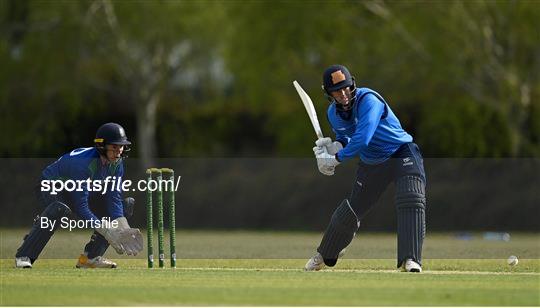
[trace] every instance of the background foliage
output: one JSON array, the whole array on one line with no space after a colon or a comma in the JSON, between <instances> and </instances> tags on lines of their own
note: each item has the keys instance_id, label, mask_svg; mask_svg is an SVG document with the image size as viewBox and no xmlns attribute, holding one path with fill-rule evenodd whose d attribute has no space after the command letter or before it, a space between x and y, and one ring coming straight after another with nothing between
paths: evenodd
<instances>
[{"instance_id":1,"label":"background foliage","mask_svg":"<svg viewBox=\"0 0 540 308\"><path fill-rule=\"evenodd\" d=\"M0 156L4 158L2 208L15 213L1 221L6 225L25 225L33 200L12 187L32 187L45 163L76 147L91 146L96 129L107 120L122 123L134 145L129 175L138 178L141 168L159 163L158 158L306 158L305 170L293 164L284 169L283 162L263 167L278 173L267 177L261 168L224 171L219 164L209 175L187 165L180 166L183 175L201 176L200 182L188 183L181 197L194 206L182 209L182 226L268 228L321 228L337 203L348 191L354 165L331 180L315 178L311 149L315 136L291 81L298 80L314 100L325 133L331 134L324 116L327 104L320 88L323 69L338 62L349 67L359 85L380 91L428 158L508 158L533 157L533 161L490 163L473 168L464 160L446 166L444 161L427 166L430 183L430 226L436 229L499 228L538 230L538 197L534 190L540 154L540 3L536 1L390 1L376 0L354 1L127 1L96 0L66 1L4 0L0 2L0 136ZM386 206L366 228L387 229L394 223L392 207ZM299 181L283 180L285 170L294 170ZM493 194L497 188L516 187L507 193ZM33 163L17 158L50 157ZM20 166L35 173L17 174ZM310 211L317 214L307 218L302 214ZM525 176L511 170L530 171ZM277 187L264 187L265 183L276 183Z\"/></svg>"},{"instance_id":2,"label":"background foliage","mask_svg":"<svg viewBox=\"0 0 540 308\"><path fill-rule=\"evenodd\" d=\"M313 133L290 81L298 79L315 101L320 115L324 114L326 103L320 90L321 73L329 64L340 63L347 65L355 75L358 85L370 87L382 93L397 113L406 129L412 132L428 157L514 157L539 155L540 34L538 24L540 9L538 1L272 1L50 1L6 0L0 3L1 30L0 51L0 133L3 140L0 151L3 157L56 156L68 149L90 143L97 127L105 121L116 121L126 126L140 158L148 164L154 157L263 156L310 156ZM324 122L324 130L329 133L329 126Z\"/></svg>"}]
</instances>

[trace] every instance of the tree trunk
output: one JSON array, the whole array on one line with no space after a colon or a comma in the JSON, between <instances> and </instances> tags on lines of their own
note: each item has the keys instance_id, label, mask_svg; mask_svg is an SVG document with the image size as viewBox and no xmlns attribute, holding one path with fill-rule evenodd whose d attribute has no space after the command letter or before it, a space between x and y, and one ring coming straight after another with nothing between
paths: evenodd
<instances>
[{"instance_id":1,"label":"tree trunk","mask_svg":"<svg viewBox=\"0 0 540 308\"><path fill-rule=\"evenodd\" d=\"M157 91L147 98L149 99L140 98L136 112L137 132L137 142L136 147L138 151L140 162L142 168L159 167L155 165L156 161L155 160L157 152L156 141L156 120L157 108L160 98L158 91Z\"/></svg>"}]
</instances>

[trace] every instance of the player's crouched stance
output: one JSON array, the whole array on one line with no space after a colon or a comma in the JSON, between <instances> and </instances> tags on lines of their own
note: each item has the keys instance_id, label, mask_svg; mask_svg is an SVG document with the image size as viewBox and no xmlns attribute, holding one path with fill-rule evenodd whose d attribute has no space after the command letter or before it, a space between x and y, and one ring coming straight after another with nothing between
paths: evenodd
<instances>
[{"instance_id":1,"label":"player's crouched stance","mask_svg":"<svg viewBox=\"0 0 540 308\"><path fill-rule=\"evenodd\" d=\"M426 205L425 190L426 181L422 157L418 146L413 142L413 137L403 130L399 121L381 95L368 88L356 88L354 78L344 66L334 64L323 73L323 88L327 97L331 103L327 112L328 119L336 136L336 142L327 137L317 140L314 150L320 172L326 175L333 175L337 165L346 160L360 156L360 163L350 196L342 201L333 213L316 254L305 265L306 271L317 271L326 266L334 266L346 247L350 244L358 229L361 221L390 183L394 182L396 186L395 204L397 212L398 238L397 267L407 272L421 272L421 257L423 240L425 235L425 209Z\"/></svg>"},{"instance_id":2,"label":"player's crouched stance","mask_svg":"<svg viewBox=\"0 0 540 308\"><path fill-rule=\"evenodd\" d=\"M95 222L95 228L90 240L86 245L76 265L77 268L115 268L118 264L103 257L110 244L119 254L135 255L143 249L142 235L139 229L130 227L127 220L133 213L135 200L131 198L122 199L121 190L107 189L104 195L102 191L89 191L85 185L81 185L82 191L75 190L70 192L65 191L54 193L43 191L41 181L37 193L39 201L43 209L41 214L36 219L29 233L24 237L24 241L17 251L15 260L17 268L31 268L48 242L51 237L65 219L74 212L78 218L87 222ZM131 144L128 140L124 130L120 125L113 123L108 123L101 126L96 133L95 143L94 147L76 149L62 157L44 169L42 173L42 180L84 180L88 179L102 181L109 177L121 178L124 172L123 159ZM102 223L106 217L110 220L109 224ZM43 225L43 220L47 222L46 226Z\"/></svg>"}]
</instances>

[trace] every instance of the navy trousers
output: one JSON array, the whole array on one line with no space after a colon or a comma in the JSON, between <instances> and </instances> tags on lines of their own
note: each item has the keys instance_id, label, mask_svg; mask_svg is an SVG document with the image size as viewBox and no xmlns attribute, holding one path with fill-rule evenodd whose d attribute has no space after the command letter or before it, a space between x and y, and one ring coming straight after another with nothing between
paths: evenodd
<instances>
[{"instance_id":1,"label":"navy trousers","mask_svg":"<svg viewBox=\"0 0 540 308\"><path fill-rule=\"evenodd\" d=\"M390 183L394 182L401 177L408 175L414 175L419 176L424 182L424 186L426 183L426 178L423 163L423 158L419 148L415 143L405 143L388 160L381 164L375 165L369 165L360 161L355 180L349 199L352 207L360 220L364 217L374 205Z\"/></svg>"}]
</instances>

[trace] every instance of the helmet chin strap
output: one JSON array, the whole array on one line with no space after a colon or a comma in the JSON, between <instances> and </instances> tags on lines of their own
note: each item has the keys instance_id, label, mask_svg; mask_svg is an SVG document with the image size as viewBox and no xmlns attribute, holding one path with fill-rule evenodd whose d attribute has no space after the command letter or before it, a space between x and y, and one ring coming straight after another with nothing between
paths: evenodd
<instances>
[{"instance_id":1,"label":"helmet chin strap","mask_svg":"<svg viewBox=\"0 0 540 308\"><path fill-rule=\"evenodd\" d=\"M122 160L124 158L128 158L128 152L132 151L130 150L132 149L128 146L130 145L125 145L122 153L121 156Z\"/></svg>"}]
</instances>

